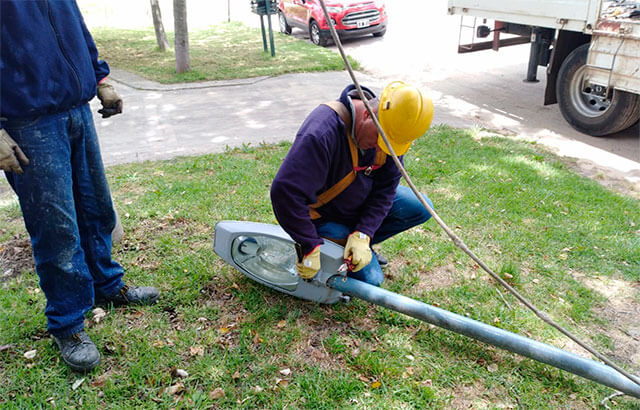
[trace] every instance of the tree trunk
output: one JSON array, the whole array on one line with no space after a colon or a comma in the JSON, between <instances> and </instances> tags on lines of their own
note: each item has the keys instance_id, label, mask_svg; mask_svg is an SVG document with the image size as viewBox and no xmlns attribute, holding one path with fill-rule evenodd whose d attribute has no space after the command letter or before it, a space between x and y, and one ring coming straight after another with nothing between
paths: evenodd
<instances>
[{"instance_id":1,"label":"tree trunk","mask_svg":"<svg viewBox=\"0 0 640 410\"><path fill-rule=\"evenodd\" d=\"M163 52L169 48L169 45L164 28L162 20L161 11L158 0L150 0L152 15L156 38L159 50Z\"/></svg>"},{"instance_id":2,"label":"tree trunk","mask_svg":"<svg viewBox=\"0 0 640 410\"><path fill-rule=\"evenodd\" d=\"M176 69L177 73L182 73L190 70L189 46L187 20L187 15L186 0L173 0L175 44Z\"/></svg>"}]
</instances>

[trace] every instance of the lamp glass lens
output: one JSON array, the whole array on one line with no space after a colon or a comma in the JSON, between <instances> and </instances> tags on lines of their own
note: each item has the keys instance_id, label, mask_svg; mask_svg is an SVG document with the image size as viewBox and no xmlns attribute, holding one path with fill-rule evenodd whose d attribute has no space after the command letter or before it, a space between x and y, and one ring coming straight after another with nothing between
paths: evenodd
<instances>
[{"instance_id":1,"label":"lamp glass lens","mask_svg":"<svg viewBox=\"0 0 640 410\"><path fill-rule=\"evenodd\" d=\"M274 286L289 290L294 290L297 286L299 279L296 268L296 253L293 243L262 235L253 235L249 236L241 235L234 239L232 246L232 257L235 263L246 272L251 275Z\"/></svg>"}]
</instances>

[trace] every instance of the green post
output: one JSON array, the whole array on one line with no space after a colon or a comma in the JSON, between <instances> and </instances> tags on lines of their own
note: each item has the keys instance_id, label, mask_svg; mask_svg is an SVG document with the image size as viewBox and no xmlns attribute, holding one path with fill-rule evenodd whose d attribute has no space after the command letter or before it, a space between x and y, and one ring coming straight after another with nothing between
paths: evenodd
<instances>
[{"instance_id":1,"label":"green post","mask_svg":"<svg viewBox=\"0 0 640 410\"><path fill-rule=\"evenodd\" d=\"M271 0L266 0L265 2L267 18L268 20L268 25L270 41L271 49L271 56L275 58L275 52L274 39L271 22L271 13L270 6Z\"/></svg>"},{"instance_id":2,"label":"green post","mask_svg":"<svg viewBox=\"0 0 640 410\"><path fill-rule=\"evenodd\" d=\"M264 21L263 16L261 13L260 15L261 29L262 35L264 52L267 52L267 45L265 29Z\"/></svg>"},{"instance_id":3,"label":"green post","mask_svg":"<svg viewBox=\"0 0 640 410\"><path fill-rule=\"evenodd\" d=\"M271 14L275 14L275 10L272 6L272 0L251 0L251 8L254 13L260 15L261 30L263 42L263 46L264 52L267 52L268 48L266 35L266 31L263 17L266 15L268 20L268 27L271 50L271 56L275 58L275 50L274 37L272 27L271 18Z\"/></svg>"}]
</instances>

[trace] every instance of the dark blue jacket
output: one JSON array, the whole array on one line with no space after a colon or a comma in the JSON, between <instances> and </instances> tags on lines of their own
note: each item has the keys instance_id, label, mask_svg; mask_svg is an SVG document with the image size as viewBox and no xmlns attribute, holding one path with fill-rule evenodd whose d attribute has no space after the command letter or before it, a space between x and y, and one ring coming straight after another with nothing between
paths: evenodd
<instances>
[{"instance_id":1,"label":"dark blue jacket","mask_svg":"<svg viewBox=\"0 0 640 410\"><path fill-rule=\"evenodd\" d=\"M350 151L344 123L332 109L325 105L320 105L306 118L299 131L271 186L271 201L276 218L284 230L300 245L305 255L324 241L317 233L315 224L330 221L342 224L373 237L392 205L401 175L392 158L388 155L385 165L368 175L359 172L354 182L330 202L317 209L323 218L314 221L310 219L308 205L316 202L319 195L328 189L350 172L352 167ZM364 167L371 165L375 162L376 148L363 151L359 155L359 166ZM339 100L349 108L353 107L346 95L354 88L352 84L344 90Z\"/></svg>"},{"instance_id":2,"label":"dark blue jacket","mask_svg":"<svg viewBox=\"0 0 640 410\"><path fill-rule=\"evenodd\" d=\"M84 22L75 0L0 0L0 117L12 119L58 113L86 103L96 95L97 83L109 74L109 68L106 62L99 60L96 46Z\"/></svg>"}]
</instances>

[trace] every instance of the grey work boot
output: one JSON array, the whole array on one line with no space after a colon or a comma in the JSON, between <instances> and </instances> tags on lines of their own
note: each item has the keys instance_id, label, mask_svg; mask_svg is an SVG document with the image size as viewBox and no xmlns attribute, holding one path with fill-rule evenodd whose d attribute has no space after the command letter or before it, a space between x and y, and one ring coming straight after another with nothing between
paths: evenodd
<instances>
[{"instance_id":1,"label":"grey work boot","mask_svg":"<svg viewBox=\"0 0 640 410\"><path fill-rule=\"evenodd\" d=\"M52 336L60 349L63 360L72 370L79 372L87 372L93 369L100 363L101 359L99 351L84 330L65 338L60 338Z\"/></svg>"},{"instance_id":2,"label":"grey work boot","mask_svg":"<svg viewBox=\"0 0 640 410\"><path fill-rule=\"evenodd\" d=\"M385 268L388 266L388 262L387 258L372 249L372 252L375 256L376 257L381 268Z\"/></svg>"},{"instance_id":3,"label":"grey work boot","mask_svg":"<svg viewBox=\"0 0 640 410\"><path fill-rule=\"evenodd\" d=\"M126 285L115 293L106 297L96 297L95 305L106 305L113 304L113 306L134 305L150 305L156 303L159 296L159 292L157 288L153 287L130 287Z\"/></svg>"}]
</instances>

